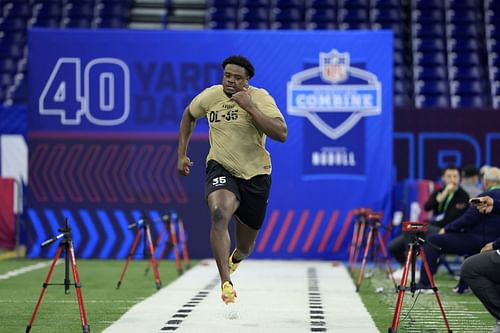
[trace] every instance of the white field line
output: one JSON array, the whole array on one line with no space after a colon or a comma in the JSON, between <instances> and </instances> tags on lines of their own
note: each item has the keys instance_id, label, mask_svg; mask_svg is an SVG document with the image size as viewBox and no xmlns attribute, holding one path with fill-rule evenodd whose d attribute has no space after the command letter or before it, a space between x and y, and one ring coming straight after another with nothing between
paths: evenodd
<instances>
[{"instance_id":1,"label":"white field line","mask_svg":"<svg viewBox=\"0 0 500 333\"><path fill-rule=\"evenodd\" d=\"M8 272L1 275L0 276L0 280L6 280L10 278L14 277L33 271L47 267L48 267L53 263L51 262L41 262L43 263L39 263L27 266L17 269ZM60 263L59 259L56 263L56 265Z\"/></svg>"},{"instance_id":2,"label":"white field line","mask_svg":"<svg viewBox=\"0 0 500 333\"><path fill-rule=\"evenodd\" d=\"M119 304L124 303L131 304L135 304L139 301L141 301L144 299L132 300L90 300L84 299L84 304ZM33 304L37 302L37 300L31 300L33 301L25 300L0 300L0 304L19 304L24 303ZM44 300L43 303L60 304L74 304L78 303L77 299L72 300Z\"/></svg>"}]
</instances>

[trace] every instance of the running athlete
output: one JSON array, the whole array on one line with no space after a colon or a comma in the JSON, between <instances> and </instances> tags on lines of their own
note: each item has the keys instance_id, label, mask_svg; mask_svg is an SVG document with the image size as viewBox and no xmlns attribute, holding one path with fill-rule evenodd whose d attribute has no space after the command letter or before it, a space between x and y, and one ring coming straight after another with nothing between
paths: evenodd
<instances>
[{"instance_id":1,"label":"running athlete","mask_svg":"<svg viewBox=\"0 0 500 333\"><path fill-rule=\"evenodd\" d=\"M241 261L250 255L254 247L256 238L264 220L271 183L271 164L270 155L265 147L266 136L281 142L286 141L288 132L284 118L273 99L266 90L249 86L249 81L254 75L254 67L247 58L240 56L231 56L222 61L223 75L222 85L215 85L206 89L193 99L183 114L179 131L177 170L181 175L188 176L193 162L187 157L187 150L190 138L198 118L207 117L209 124L209 134L210 148L206 161L205 194L211 217L210 242L221 280L222 299L225 304L234 303L236 295L230 276L236 269ZM229 222L234 215L236 222L236 246L230 255L230 246L231 242L228 230Z\"/></svg>"}]
</instances>

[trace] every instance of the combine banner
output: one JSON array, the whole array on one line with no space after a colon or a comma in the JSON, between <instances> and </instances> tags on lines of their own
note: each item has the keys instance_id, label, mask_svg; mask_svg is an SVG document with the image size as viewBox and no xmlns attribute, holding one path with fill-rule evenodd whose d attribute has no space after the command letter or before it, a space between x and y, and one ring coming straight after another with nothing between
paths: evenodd
<instances>
[{"instance_id":1,"label":"combine banner","mask_svg":"<svg viewBox=\"0 0 500 333\"><path fill-rule=\"evenodd\" d=\"M161 216L174 209L183 219L192 257L211 257L208 239L209 215L203 198L204 164L208 146L208 126L205 120L199 122L189 153L195 164L191 177L182 178L176 174L176 136L182 112L190 100L207 86L222 82L222 59L233 54L243 54L253 62L257 72L250 84L268 90L285 116L289 129L289 140L283 144L267 140L273 163L273 182L266 221L258 240L254 257L344 259L349 242L354 208L364 207L383 212L389 220L392 173L392 33L384 31L331 32L267 31L199 31L195 32L114 30L105 31L33 29L29 34L30 101L29 108L30 196L29 254L34 257L52 255L56 249L39 249L39 243L54 234L67 216L73 229L77 254L82 257L124 258L131 244L134 233L126 227L147 213L154 222L153 233L157 234L161 227Z\"/></svg>"}]
</instances>

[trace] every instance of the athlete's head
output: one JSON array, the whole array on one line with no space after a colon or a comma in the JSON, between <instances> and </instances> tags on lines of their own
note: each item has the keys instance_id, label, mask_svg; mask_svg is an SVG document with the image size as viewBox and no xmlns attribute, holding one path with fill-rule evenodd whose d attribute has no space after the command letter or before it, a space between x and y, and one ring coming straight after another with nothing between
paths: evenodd
<instances>
[{"instance_id":1,"label":"athlete's head","mask_svg":"<svg viewBox=\"0 0 500 333\"><path fill-rule=\"evenodd\" d=\"M244 57L238 55L234 55L225 59L222 64L222 68L224 69L223 81L222 83L225 94L231 95L243 89L248 87L248 82L254 75L254 68L250 61Z\"/></svg>"}]
</instances>

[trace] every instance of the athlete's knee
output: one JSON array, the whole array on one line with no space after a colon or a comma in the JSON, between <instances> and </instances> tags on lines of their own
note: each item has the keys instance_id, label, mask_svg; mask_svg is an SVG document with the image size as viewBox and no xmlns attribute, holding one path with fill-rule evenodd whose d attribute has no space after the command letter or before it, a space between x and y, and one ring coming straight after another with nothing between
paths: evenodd
<instances>
[{"instance_id":1,"label":"athlete's knee","mask_svg":"<svg viewBox=\"0 0 500 333\"><path fill-rule=\"evenodd\" d=\"M224 225L226 221L227 222L229 218L226 213L225 210L219 207L214 207L216 208L211 209L211 221L214 226L218 227Z\"/></svg>"}]
</instances>

